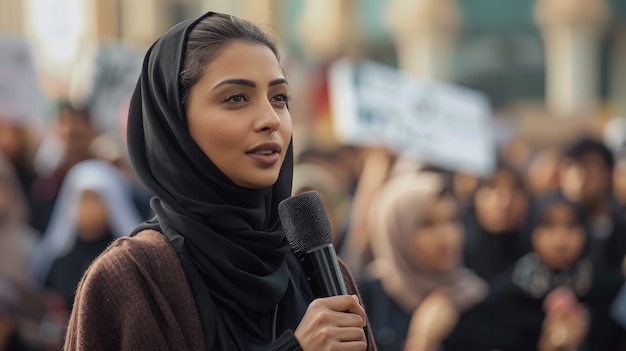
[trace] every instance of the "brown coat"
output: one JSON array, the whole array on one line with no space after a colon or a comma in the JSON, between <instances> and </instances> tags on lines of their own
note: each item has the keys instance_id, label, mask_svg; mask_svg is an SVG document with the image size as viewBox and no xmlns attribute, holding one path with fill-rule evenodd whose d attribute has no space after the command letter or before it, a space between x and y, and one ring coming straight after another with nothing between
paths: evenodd
<instances>
[{"instance_id":1,"label":"brown coat","mask_svg":"<svg viewBox=\"0 0 626 351\"><path fill-rule=\"evenodd\" d=\"M146 230L133 237L127 237L116 240L88 269L78 287L74 307L68 327L64 350L205 350L204 337L199 316L191 289L177 255L167 239L160 233L150 230ZM342 263L342 270L349 294L358 293L354 280ZM368 350L376 350L369 325L366 330L368 339Z\"/></svg>"}]
</instances>

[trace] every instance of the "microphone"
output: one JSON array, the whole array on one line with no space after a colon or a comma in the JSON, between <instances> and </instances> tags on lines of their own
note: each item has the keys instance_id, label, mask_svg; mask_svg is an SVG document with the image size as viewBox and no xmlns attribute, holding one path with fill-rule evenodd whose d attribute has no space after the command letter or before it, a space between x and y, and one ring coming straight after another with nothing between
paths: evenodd
<instances>
[{"instance_id":1,"label":"microphone","mask_svg":"<svg viewBox=\"0 0 626 351\"><path fill-rule=\"evenodd\" d=\"M332 232L329 218L323 203L318 193L314 191L309 191L286 199L280 202L278 206L279 215L288 241L295 254L299 258L310 286L315 297L319 298L340 295L347 295L347 292L334 247L332 243Z\"/></svg>"}]
</instances>

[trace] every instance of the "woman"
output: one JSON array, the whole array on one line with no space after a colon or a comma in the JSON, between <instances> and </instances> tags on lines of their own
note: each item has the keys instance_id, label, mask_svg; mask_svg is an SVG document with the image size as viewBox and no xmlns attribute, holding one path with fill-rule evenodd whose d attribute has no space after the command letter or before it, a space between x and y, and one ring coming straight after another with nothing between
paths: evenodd
<instances>
[{"instance_id":1,"label":"woman","mask_svg":"<svg viewBox=\"0 0 626 351\"><path fill-rule=\"evenodd\" d=\"M69 312L73 303L76 287L87 268L96 257L100 255L115 238L128 235L142 220L132 200L131 186L127 178L117 169L107 162L99 160L87 160L79 163L70 169L61 187L58 200L54 208L50 226L44 235L35 255L35 272L40 282L44 282L46 286L59 293L64 297Z\"/></svg>"},{"instance_id":2,"label":"woman","mask_svg":"<svg viewBox=\"0 0 626 351\"><path fill-rule=\"evenodd\" d=\"M359 283L365 305L380 350L401 350L403 344L436 346L446 333L445 329L454 326L455 314L436 314L432 319L426 311L440 299L449 300L455 311L465 310L481 300L487 294L487 286L476 274L460 266L461 253L464 233L457 204L453 196L445 190L443 177L433 173L410 173L392 178L381 190L374 201L369 217L370 236L375 259L368 269L372 277ZM415 314L416 318L412 340L406 340L411 320ZM443 326L428 330L429 325Z\"/></svg>"},{"instance_id":3,"label":"woman","mask_svg":"<svg viewBox=\"0 0 626 351\"><path fill-rule=\"evenodd\" d=\"M39 234L27 224L29 209L18 178L11 162L0 151L0 350L26 349L26 340L22 340L25 333L31 331L28 327L36 322L29 318L28 323L20 323L29 317L23 309L29 301L25 300L26 292L32 293L33 278L29 273L28 269Z\"/></svg>"},{"instance_id":4,"label":"woman","mask_svg":"<svg viewBox=\"0 0 626 351\"><path fill-rule=\"evenodd\" d=\"M554 191L537 199L535 212L530 223L530 232L527 238L533 250L517 260L512 269L493 280L488 298L483 302L461 316L459 323L444 345L446 351L479 351L497 349L505 351L554 350L617 350L621 332L619 326L609 318L609 308L623 280L620 274L608 274L596 271L587 255L589 236L587 222L583 211L560 193Z\"/></svg>"},{"instance_id":5,"label":"woman","mask_svg":"<svg viewBox=\"0 0 626 351\"><path fill-rule=\"evenodd\" d=\"M315 350L336 348L362 350L375 348L366 331L366 317L348 273L343 272L350 295L314 299L298 260L289 248L278 215L277 204L290 195L293 169L290 114L288 109L289 87L279 61L276 47L266 34L252 24L228 15L208 13L199 18L179 23L153 45L146 56L139 81L131 101L128 125L128 145L132 163L140 178L156 194L151 203L155 218L136 229L132 237L119 239L90 267L79 286L67 334L66 349L95 350L121 349L126 350Z\"/></svg>"},{"instance_id":6,"label":"woman","mask_svg":"<svg viewBox=\"0 0 626 351\"><path fill-rule=\"evenodd\" d=\"M72 167L81 161L93 158L94 156L90 147L98 132L93 124L92 117L86 108L75 106L67 101L61 101L58 106L58 117L52 129L56 133L51 136L51 140L44 139L40 145L36 161L39 175L33 182L31 191L33 195L33 207L37 220L37 227L44 233L48 228L54 207L60 193L60 189L67 174Z\"/></svg>"},{"instance_id":7,"label":"woman","mask_svg":"<svg viewBox=\"0 0 626 351\"><path fill-rule=\"evenodd\" d=\"M488 281L507 270L524 252L524 247L522 243L521 234L528 211L530 199L519 173L509 166L501 163L490 177L482 180L475 192L472 205L465 214L465 222L466 236L463 256L465 266L474 271L484 279Z\"/></svg>"}]
</instances>

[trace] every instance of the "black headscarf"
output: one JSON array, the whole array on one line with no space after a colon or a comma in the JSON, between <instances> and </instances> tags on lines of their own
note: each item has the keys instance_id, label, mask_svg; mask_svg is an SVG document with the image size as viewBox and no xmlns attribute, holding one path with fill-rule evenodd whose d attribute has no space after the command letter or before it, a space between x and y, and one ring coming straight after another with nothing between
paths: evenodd
<instances>
[{"instance_id":1,"label":"black headscarf","mask_svg":"<svg viewBox=\"0 0 626 351\"><path fill-rule=\"evenodd\" d=\"M537 298L541 298L550 291L559 286L569 286L579 298L587 294L592 284L594 271L591 262L587 257L589 246L589 227L587 218L582 208L569 200L560 191L553 191L542 195L535 200L535 205L531 214L529 224L523 236L525 246L529 248L529 252L517 261L513 273L513 281L523 290ZM583 229L586 241L583 251L571 267L563 271L554 271L541 262L539 256L532 247L532 240L536 230L543 222L550 208L557 204L565 205L573 211Z\"/></svg>"},{"instance_id":2,"label":"black headscarf","mask_svg":"<svg viewBox=\"0 0 626 351\"><path fill-rule=\"evenodd\" d=\"M546 314L544 305L546 296L557 287L564 286L570 288L580 302L589 309L590 327L589 333L580 349L587 350L617 350L620 338L623 332L608 315L608 309L620 288L623 281L622 274L600 274L584 255L567 271L556 272L549 269L542 264L535 253L530 252L518 260L512 269L492 280L489 297L471 310L462 314L454 330L442 344L447 351L479 351L495 349L521 351L536 350ZM533 231L540 225L548 210L555 204L565 204L573 210L585 229L585 237L589 240L588 220L582 208L568 200L559 191L544 194L536 199L534 208L529 220L529 224L523 236L530 246Z\"/></svg>"},{"instance_id":3,"label":"black headscarf","mask_svg":"<svg viewBox=\"0 0 626 351\"><path fill-rule=\"evenodd\" d=\"M480 223L477 212L475 194L471 205L467 208L464 216L465 236L463 257L465 266L473 270L484 279L488 281L503 273L514 264L517 259L523 255L522 240L523 225L505 232L493 233L489 231ZM514 177L518 187L526 194L528 193L520 173L513 167L500 159L496 172L506 172ZM481 180L477 188L477 191L483 187L489 185L492 180L493 176Z\"/></svg>"},{"instance_id":4,"label":"black headscarf","mask_svg":"<svg viewBox=\"0 0 626 351\"><path fill-rule=\"evenodd\" d=\"M532 236L534 231L541 223L548 210L555 204L562 204L566 205L573 210L581 225L584 229L586 237L586 244L583 256L587 254L588 252L590 241L590 223L585 211L581 206L571 201L561 192L557 190L548 192L533 199L533 204L530 210L529 219L523 235L524 249L528 251L532 250Z\"/></svg>"},{"instance_id":5,"label":"black headscarf","mask_svg":"<svg viewBox=\"0 0 626 351\"><path fill-rule=\"evenodd\" d=\"M237 186L217 168L193 140L188 131L179 80L189 33L196 24L214 13L210 12L196 19L179 23L154 43L146 55L139 80L131 100L127 131L129 152L132 163L140 178L156 195L150 203L157 217L138 228L136 232L149 228L161 231L172 243L177 251L189 280L200 314L208 348L231 348L223 338L236 338L231 329L246 330L246 334L258 342L263 334L253 318L274 312L287 290L290 280L289 247L284 235L277 211L278 203L289 196L291 191L293 164L293 152L290 144L277 181L273 186L262 189L248 189ZM229 326L232 321L238 321L236 326Z\"/></svg>"}]
</instances>

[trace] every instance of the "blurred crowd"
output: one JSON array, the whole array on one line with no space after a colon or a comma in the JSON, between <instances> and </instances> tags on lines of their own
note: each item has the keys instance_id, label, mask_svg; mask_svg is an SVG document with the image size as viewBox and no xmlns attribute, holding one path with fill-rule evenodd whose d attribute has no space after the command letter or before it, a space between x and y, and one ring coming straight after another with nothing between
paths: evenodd
<instances>
[{"instance_id":1,"label":"blurred crowd","mask_svg":"<svg viewBox=\"0 0 626 351\"><path fill-rule=\"evenodd\" d=\"M563 147L533 147L514 141L494 152L498 160L497 168L491 175L482 177L464 172L450 172L402 155L394 156L381 149L365 151L363 166L353 199L365 202L353 205L346 237L341 248L342 256L358 275L360 289L380 350L625 350L626 293L623 289L626 247L623 183L625 153L612 150L599 138L582 134ZM525 157L517 157L522 146Z\"/></svg>"},{"instance_id":2,"label":"blurred crowd","mask_svg":"<svg viewBox=\"0 0 626 351\"><path fill-rule=\"evenodd\" d=\"M488 176L446 169L382 147L304 145L295 154L293 194L313 190L319 192L330 216L335 249L356 277L379 350L464 350L576 350L597 351L626 350L626 289L624 285L626 246L626 148L607 144L602 138L588 134L573 138L568 145L546 147L514 139L492 151L498 167ZM151 217L150 193L138 180L129 163L123 132L102 132L94 121L89 107L62 100L54 107L54 120L44 136L25 120L0 111L0 350L59 350L78 282L93 260L117 237L129 235L136 226Z\"/></svg>"},{"instance_id":3,"label":"blurred crowd","mask_svg":"<svg viewBox=\"0 0 626 351\"><path fill-rule=\"evenodd\" d=\"M66 324L72 307L74 291L80 279L91 262L117 237L128 235L139 224L149 217L149 194L132 174L119 137L101 133L93 126L88 109L75 106L67 101L58 102L56 118L48 135L40 136L33 127L0 111L0 247L0 350L37 350L60 349Z\"/></svg>"}]
</instances>

